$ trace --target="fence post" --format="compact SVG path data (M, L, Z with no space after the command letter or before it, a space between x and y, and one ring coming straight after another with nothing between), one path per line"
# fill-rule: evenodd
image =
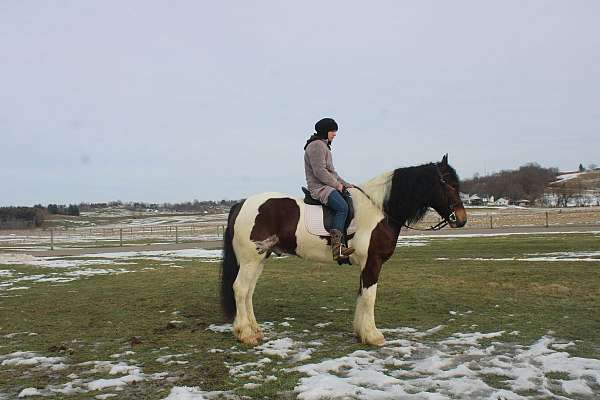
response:
M545 215L545 227L548 228L549 226L549 214L546 210Z
M123 230L121 227L119 231L120 235L120 247L123 247Z
M178 244L178 226L176 226L175 229L175 234L176 244Z
M490 229L493 229L493 217L491 214L489 217L490 227Z
M54 229L51 229L51 250L54 250Z

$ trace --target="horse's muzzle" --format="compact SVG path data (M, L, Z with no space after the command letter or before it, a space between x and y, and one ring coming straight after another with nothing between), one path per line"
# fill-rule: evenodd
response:
M459 208L455 208L448 218L448 221L451 228L460 228L464 226L466 224L467 220L467 215L465 210L463 206Z

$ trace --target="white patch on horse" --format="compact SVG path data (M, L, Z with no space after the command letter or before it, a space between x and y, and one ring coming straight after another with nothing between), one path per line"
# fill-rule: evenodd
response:
M389 198L391 190L394 173L393 171L388 171L368 181L360 186L371 198L375 204L379 209L383 209L384 204Z
M257 250L259 254L264 254L269 251L273 252L278 255L280 255L283 253L275 247L279 242L279 238L277 235L273 235L262 241L254 241Z

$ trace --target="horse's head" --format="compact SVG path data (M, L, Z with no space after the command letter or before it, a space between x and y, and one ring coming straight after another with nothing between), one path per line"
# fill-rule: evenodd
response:
M467 221L467 215L460 197L459 184L459 179L454 169L448 163L448 156L446 153L441 162L436 163L437 172L439 177L439 181L434 189L430 205L452 228L459 228L464 226Z

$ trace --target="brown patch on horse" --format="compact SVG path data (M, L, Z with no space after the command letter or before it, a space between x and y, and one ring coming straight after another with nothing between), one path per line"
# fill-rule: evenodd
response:
M266 200L259 208L253 228L250 235L250 239L255 242L262 242L274 235L278 237L277 249L289 254L296 255L297 239L295 234L300 217L300 208L294 199L288 198L274 198Z
M380 221L371 233L370 241L365 268L361 271L361 286L360 291L369 287L377 283L381 269L383 263L391 257L395 251L398 235L386 222Z

